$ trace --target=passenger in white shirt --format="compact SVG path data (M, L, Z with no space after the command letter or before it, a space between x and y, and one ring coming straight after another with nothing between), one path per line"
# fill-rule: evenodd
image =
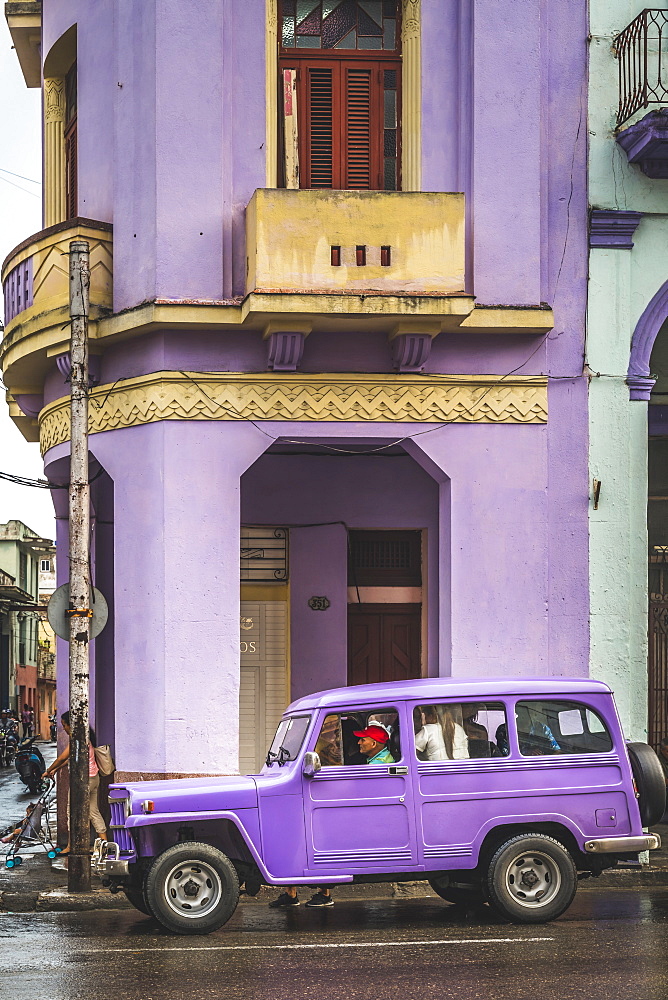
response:
M465 759L469 757L468 740L463 726L454 719L455 712L461 714L459 706L442 706L421 706L416 712L417 725L423 723L415 735L415 746L418 751L425 754L427 761ZM418 711L421 717L417 719Z

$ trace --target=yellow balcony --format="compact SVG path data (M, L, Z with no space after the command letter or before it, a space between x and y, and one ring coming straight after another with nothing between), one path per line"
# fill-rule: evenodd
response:
M553 312L547 307L477 306L471 292L465 290L465 197L458 193L258 189L246 209L247 266L244 311L248 320L265 319L266 331L283 330L338 329L347 316L359 333L366 329L386 330L391 337L411 333L433 336L441 332L542 334L553 327Z
M414 296L464 296L464 264L465 236L464 195L455 193L411 193L351 191L263 189L256 191L246 211L247 253L247 293L368 293Z
M5 305L5 330L0 351L0 359L6 383L14 394L40 392L42 379L52 360L53 355L66 350L69 331L69 243L76 239L88 240L90 250L90 317L94 322L112 311L112 227L107 224L84 219L74 219L39 232L22 243L9 254L1 268Z

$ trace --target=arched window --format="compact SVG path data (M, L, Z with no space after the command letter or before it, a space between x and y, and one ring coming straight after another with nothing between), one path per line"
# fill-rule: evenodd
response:
M401 88L401 49L400 2L391 0L279 0L279 63L283 85L283 153L278 173L286 187L373 190L398 190L401 186L400 154Z

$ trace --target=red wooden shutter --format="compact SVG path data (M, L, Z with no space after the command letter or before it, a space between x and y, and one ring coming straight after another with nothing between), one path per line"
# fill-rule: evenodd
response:
M298 136L300 168L300 186L305 188L374 190L383 189L385 183L384 174L383 65L368 59L320 59L305 57L281 61L281 67L297 69Z
M66 215L68 219L75 218L78 212L77 201L77 123L76 119L69 125L65 135L65 150L66 208Z
M374 93L373 95L374 74L371 68L361 68L356 65L344 65L342 66L343 80L343 93L344 119L341 125L345 131L345 138L343 166L343 187L347 189L372 189L378 187L376 149L380 138L379 129L374 129L372 120L376 117L373 113Z
M306 140L307 148L305 186L311 188L332 188L337 183L334 174L334 135L333 131L334 109L334 74L336 67L326 66L313 66L305 69L308 76L307 91L306 127L307 131Z

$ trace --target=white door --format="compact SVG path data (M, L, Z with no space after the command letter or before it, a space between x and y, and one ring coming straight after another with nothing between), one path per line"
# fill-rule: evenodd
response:
M261 768L278 723L289 701L288 670L288 620L287 601L242 601L240 626L241 660L240 695L240 774L257 773Z

